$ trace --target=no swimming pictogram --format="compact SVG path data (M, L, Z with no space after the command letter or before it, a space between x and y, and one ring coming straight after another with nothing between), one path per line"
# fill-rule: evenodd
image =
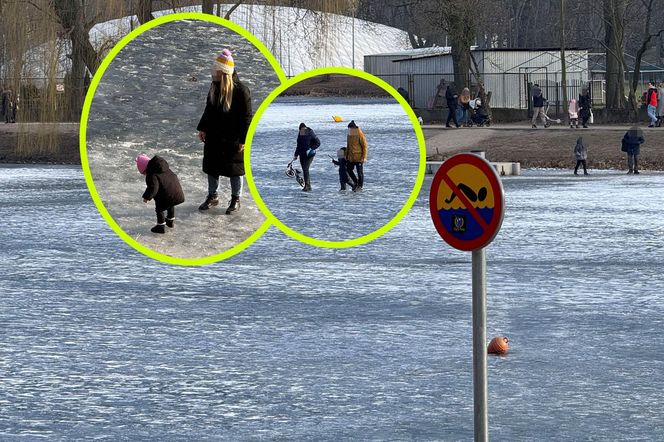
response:
M432 219L437 230L443 239L454 248L466 251L476 250L484 247L492 241L500 228L502 223L504 210L504 193L500 179L491 164L477 155L464 153L453 156L444 162L434 177L430 193L430 210Z

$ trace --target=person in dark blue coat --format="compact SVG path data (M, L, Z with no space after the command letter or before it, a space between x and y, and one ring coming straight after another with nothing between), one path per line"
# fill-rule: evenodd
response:
M628 174L639 174L638 167L638 158L640 154L640 147L645 141L642 131L637 127L633 127L626 132L622 140L622 151L627 153L628 165Z
M448 109L448 115L446 123L446 127L450 127L450 121L453 120L456 128L459 128L460 126L457 119L456 114L458 102L458 94L456 91L454 84L450 84L447 88L445 95Z
M316 149L320 146L320 141L313 130L305 125L303 122L299 126L299 130L297 140L297 145L293 159L299 158L303 172L303 176L305 181L305 185L302 190L305 191L311 191L310 173L309 170L312 162L316 153Z
M346 154L346 146L340 148L337 152L337 160L332 160L333 164L339 167L339 171L340 192L346 190L349 184L353 190L356 186L355 182L350 179L348 174L347 167L347 162L345 158Z

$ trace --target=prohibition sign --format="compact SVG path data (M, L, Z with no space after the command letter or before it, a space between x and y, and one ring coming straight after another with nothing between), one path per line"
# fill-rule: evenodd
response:
M471 251L483 248L494 239L502 224L504 212L504 192L499 176L489 162L477 155L462 153L454 156L445 161L434 176L430 192L430 212L435 227L442 238L454 248L465 251Z

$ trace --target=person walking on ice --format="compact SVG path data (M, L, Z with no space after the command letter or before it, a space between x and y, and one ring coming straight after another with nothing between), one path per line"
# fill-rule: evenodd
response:
M312 190L310 176L310 167L315 157L316 151L320 145L320 140L312 129L306 126L306 125L303 121L299 126L296 149L294 153L293 160L299 158L303 173L305 184L302 190L306 192Z
M346 190L349 184L353 189L356 184L351 180L349 178L347 168L347 162L345 158L346 151L346 147L341 147L337 152L337 160L332 159L333 164L339 167L339 172L340 192Z
M639 174L638 165L638 158L640 154L640 147L645 141L642 131L638 127L633 127L626 132L622 140L622 151L627 153L628 167L628 174Z
M353 191L357 192L363 190L364 177L363 166L367 159L368 151L368 147L366 137L362 131L353 120L348 125L347 143L345 156L346 155L348 174L355 183ZM356 176L354 170L358 172Z
M218 189L220 176L230 177L231 199L225 214L231 214L239 210L245 172L244 165L244 149L246 134L252 119L252 107L249 89L238 79L232 54L227 48L214 61L212 69L212 81L207 97L205 110L197 127L199 138L204 144L203 169L208 179L208 195L204 202L199 206L199 210L203 211L219 204Z
M166 160L158 156L154 156L151 160L146 154L141 154L136 157L135 161L139 172L146 176L146 189L142 196L144 204L154 199L157 219L157 224L150 230L154 233L165 234L166 227L173 228L175 220L175 206L180 204L185 201L184 195L179 180L174 172L171 171Z
M576 160L576 165L574 170L574 174L578 175L579 166L583 166L584 175L588 175L586 162L587 160L587 146L583 142L582 137L578 137L575 147L574 152Z

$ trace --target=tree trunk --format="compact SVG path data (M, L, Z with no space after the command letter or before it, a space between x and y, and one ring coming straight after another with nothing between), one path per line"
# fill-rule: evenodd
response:
M213 14L214 0L203 0L202 3L202 12L208 14Z
M152 0L138 0L135 10L135 13L140 23L143 24L155 18L152 14Z
M469 2L462 8L453 9L454 12L449 12L446 18L447 24L447 29L451 42L455 84L459 91L465 87L469 87L470 60L471 56L470 47L474 42L477 27L476 22L476 12L473 8L473 2Z
M55 12L63 28L69 35L72 48L72 70L69 74L68 88L66 88L68 108L70 116L80 115L85 93L85 66L93 76L100 64L99 56L89 40L89 32L85 25L84 9L81 0L54 0L52 4Z
M625 41L624 28L625 0L604 0L605 37L606 55L607 62L606 71L606 107L609 109L625 109L627 104L625 98L625 66L624 59Z
M645 30L644 28L642 43L637 52L635 58L634 70L631 83L630 82L629 99L630 110L633 112L634 118L637 118L639 106L636 97L636 91L639 82L640 72L643 56L650 46L653 38L659 38L664 32L664 30L660 30L657 34L651 34L650 30L653 11L653 4L654 0L650 0L643 5L646 7L645 14ZM660 99L664 99L661 96Z
M454 38L452 38L452 54L454 74L454 81L457 91L470 86L469 82L470 62L470 45L466 46L462 43L456 42Z

